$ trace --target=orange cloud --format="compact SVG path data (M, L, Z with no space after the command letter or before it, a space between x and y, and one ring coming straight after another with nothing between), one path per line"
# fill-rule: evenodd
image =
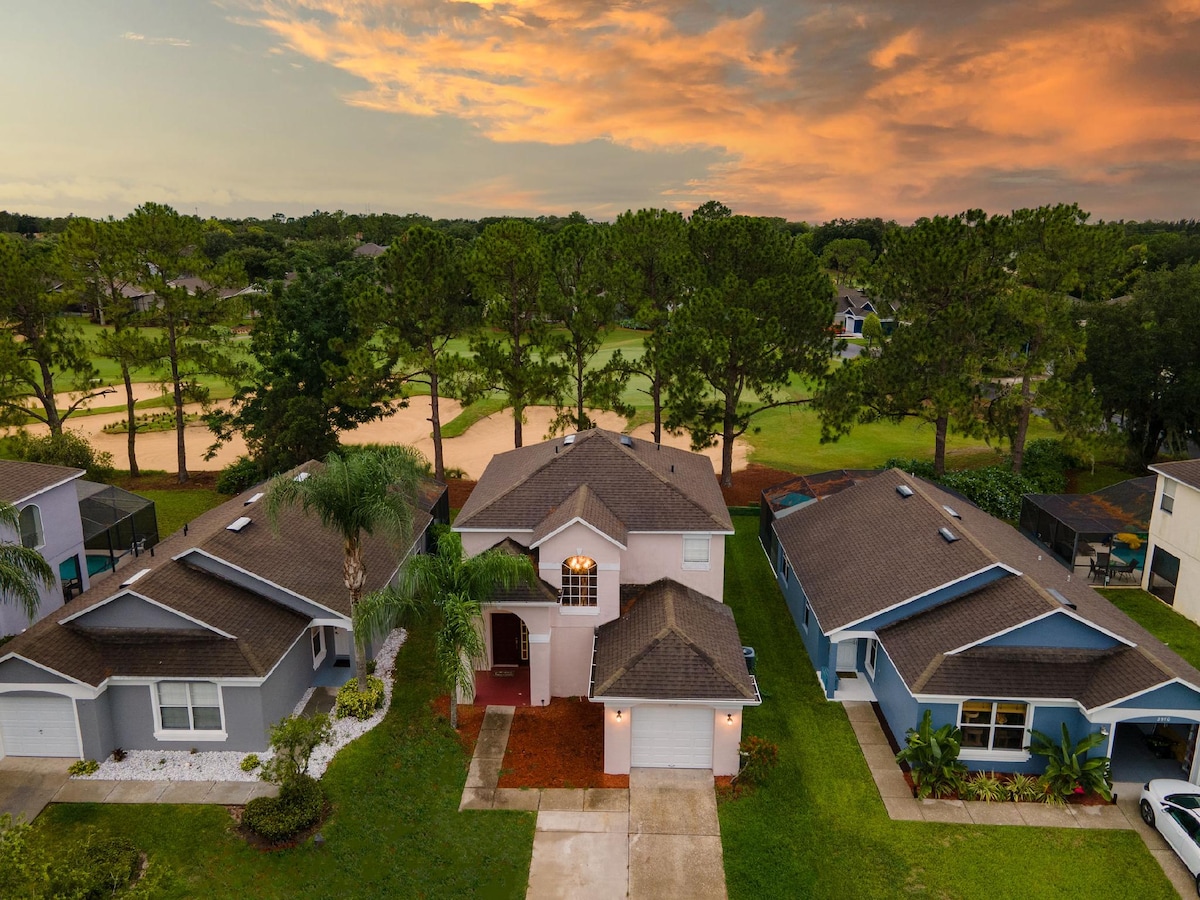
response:
M903 219L945 210L928 206L954 196L958 206L1074 200L1058 193L1028 201L1032 190L1063 191L1138 181L1139 171L1164 163L1194 167L1200 160L1200 94L1192 49L1200 35L1200 0L1153 0L1136 6L1061 0L1044 8L1016 3L1004 20L994 4L967 4L951 15L929 19L895 8L766 3L743 13L717 15L708 4L655 0L634 5L595 0L261 0L251 19L297 55L344 70L364 83L345 102L385 112L458 118L495 141L567 145L603 139L644 152L700 147L724 154L705 179L667 189L663 198L718 196L739 209L815 218L883 212ZM502 195L529 194L530 186L505 185Z

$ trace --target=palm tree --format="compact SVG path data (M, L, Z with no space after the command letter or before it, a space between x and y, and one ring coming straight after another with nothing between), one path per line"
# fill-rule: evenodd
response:
M281 509L297 504L307 513L315 515L323 526L339 536L344 544L344 583L349 593L352 619L361 600L366 576L361 544L365 534L387 537L399 550L407 549L412 539L412 510L427 463L417 451L408 447L390 447L382 449L368 449L343 455L331 451L321 467L314 468L304 480L287 474L276 477L268 487L264 501L270 520L277 525ZM366 639L356 628L355 655L359 690L365 692L367 687Z
M480 626L483 603L499 590L510 590L521 584L532 584L538 577L526 556L514 556L493 548L469 558L465 557L460 535L444 530L439 533L435 553L411 557L402 569L398 583L366 597L359 606L356 627L373 636L383 635L398 624L410 625L433 614L441 617L435 644L438 668L450 696L450 722L453 729L458 727L457 695L460 688L473 695L473 665L486 653Z
M0 539L0 602L13 602L25 611L31 622L37 617L41 602L38 587L43 586L49 588L55 584L53 570L41 554L18 543L12 544ZM19 534L20 528L19 510L11 504L0 500L0 528L11 528Z

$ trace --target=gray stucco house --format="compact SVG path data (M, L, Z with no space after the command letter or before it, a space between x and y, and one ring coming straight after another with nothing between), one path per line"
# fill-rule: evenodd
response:
M114 749L264 750L270 725L289 714L310 685L338 686L354 675L349 599L343 583L341 541L298 508L283 511L275 531L259 505L264 493L254 488L201 516L143 555L0 648L0 754L104 759ZM368 590L380 589L397 573L402 556L382 538L364 540ZM445 486L429 485L414 516L415 538L410 552L423 550L434 515L446 519ZM319 464L307 463L293 477Z

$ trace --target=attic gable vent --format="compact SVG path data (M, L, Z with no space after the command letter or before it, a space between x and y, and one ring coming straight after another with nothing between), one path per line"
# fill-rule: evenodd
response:
M901 497L906 499L909 497L913 496L914 492L911 487L905 484L901 484L896 487L896 491Z
M245 501L243 505L249 505L254 503L260 500L264 496L264 492L257 492Z
M952 543L958 541L959 537L952 532L948 528L944 526L938 529L938 532L947 543Z
M958 519L962 518L960 514L956 510L951 507L947 505L943 505L943 509L952 517Z
M235 532L239 532L251 523L251 517L243 516L238 518L226 527L226 530Z
M121 587L125 587L131 585L152 570L145 568L136 572L130 576L120 584Z
M622 434L620 437L620 443L624 446L633 448L633 440L631 436Z
M1047 592L1062 605L1067 608L1072 610L1076 609L1076 604L1068 599L1060 592L1056 589L1048 587Z
M576 434L566 435L563 439L563 445L570 445L574 443L576 438Z
M306 472L301 472L296 475L293 480L296 482L303 482L307 480L310 476L310 472L304 471Z

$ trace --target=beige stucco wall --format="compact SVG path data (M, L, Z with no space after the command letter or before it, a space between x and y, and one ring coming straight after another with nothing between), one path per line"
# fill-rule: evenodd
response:
M627 705L605 704L604 722L605 728L604 769L606 774L628 774L631 766L632 723L639 707L631 708ZM731 776L737 773L739 766L738 749L740 745L742 726L742 708L738 706L713 707L714 726L713 731L713 776ZM622 714L619 722L616 717L619 708ZM640 708L650 709L652 705L644 705Z
M724 569L724 534L710 534L709 564L707 568L683 568L683 533L635 533L628 536L629 548L622 560L622 584L647 584L666 577L692 588L718 601L723 601Z
M1148 590L1150 575L1149 569L1155 548L1159 546L1180 560L1180 568L1174 604L1174 609L1195 622L1200 622L1200 491L1177 481L1172 513L1161 510L1161 500L1166 477L1159 474L1150 524L1150 535L1142 586Z

